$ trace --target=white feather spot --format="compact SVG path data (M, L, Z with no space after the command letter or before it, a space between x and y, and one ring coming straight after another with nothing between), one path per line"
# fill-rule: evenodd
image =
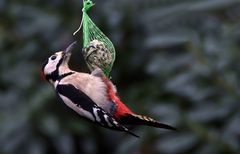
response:
M100 122L100 119L97 112L99 109L97 108L93 108L93 112L96 118L96 121Z
M104 113L104 118L108 125L108 126L112 127L110 126L114 126L109 122L109 116L105 114Z

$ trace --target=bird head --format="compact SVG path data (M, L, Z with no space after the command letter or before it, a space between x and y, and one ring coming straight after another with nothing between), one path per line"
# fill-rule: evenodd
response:
M71 56L71 52L74 47L76 43L76 40L75 42L71 43L65 50L57 52L50 56L44 63L42 67L42 72L43 76L47 81L51 81L55 82L61 74L67 73L65 72L70 69L68 67L68 63L69 61Z

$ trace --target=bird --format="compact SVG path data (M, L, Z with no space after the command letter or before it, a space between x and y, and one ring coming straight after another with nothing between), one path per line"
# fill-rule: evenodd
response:
M167 124L162 123L147 116L141 115L135 113L126 105L122 102L117 92L115 85L108 79L100 68L96 68L95 70L90 73L78 72L70 69L68 63L70 59L73 49L76 44L76 41L72 43L64 50L56 52L49 57L44 63L42 67L42 73L44 78L54 87L57 97L64 103L69 107L76 112L81 116L99 125L109 129L125 132L136 137L140 137L129 130L126 126L137 125L145 125L160 128L168 129L173 130L177 129Z

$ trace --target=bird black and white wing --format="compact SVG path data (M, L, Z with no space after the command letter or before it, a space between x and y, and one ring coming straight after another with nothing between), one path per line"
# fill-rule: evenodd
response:
M95 122L104 127L115 130L122 131L126 132L136 137L138 137L138 136L131 132L124 126L119 123L113 116L106 112L89 98L86 94L72 85L70 84L58 84L56 87L57 94L64 103L75 111L80 115L90 120Z

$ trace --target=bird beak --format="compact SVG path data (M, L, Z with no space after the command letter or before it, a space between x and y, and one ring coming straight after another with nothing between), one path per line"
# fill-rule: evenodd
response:
M67 56L71 55L71 53L77 42L78 41L75 41L69 45L63 52L64 55Z

